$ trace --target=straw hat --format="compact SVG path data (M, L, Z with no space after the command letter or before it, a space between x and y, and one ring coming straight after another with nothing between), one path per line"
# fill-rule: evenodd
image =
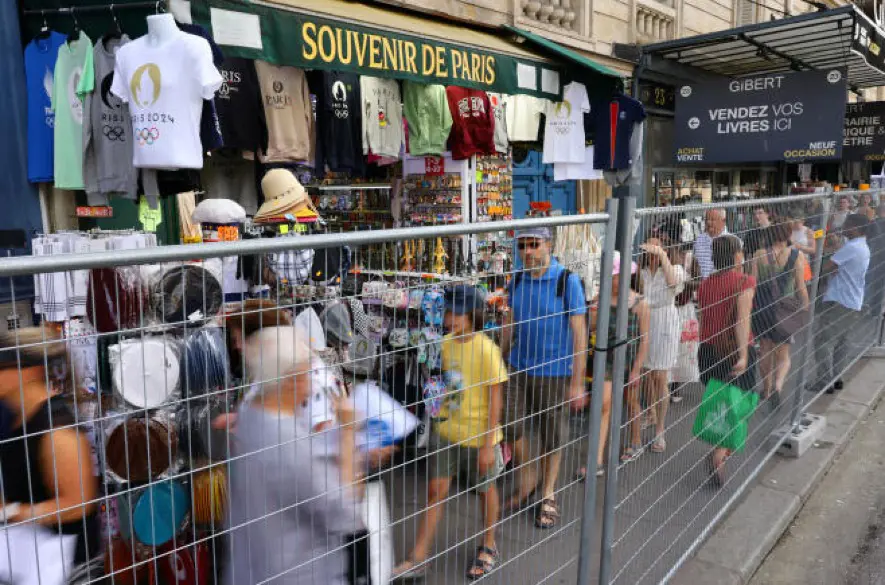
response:
M265 201L259 209L255 216L256 220L264 218L277 217L290 213L294 214L305 207L312 207L312 203L305 189L291 171L284 169L272 169L263 176L261 186Z

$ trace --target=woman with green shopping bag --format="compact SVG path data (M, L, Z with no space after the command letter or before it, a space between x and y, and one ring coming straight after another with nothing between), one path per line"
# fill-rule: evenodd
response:
M700 322L700 344L698 354L701 379L708 386L695 423L694 434L715 445L711 459L714 482L721 487L725 482L725 462L732 452L741 448L746 439L746 423L758 397L751 394L756 390L755 352L752 346L751 315L756 283L754 277L743 273L744 257L741 240L732 235L724 235L712 240L712 256L715 272L702 282L697 293Z

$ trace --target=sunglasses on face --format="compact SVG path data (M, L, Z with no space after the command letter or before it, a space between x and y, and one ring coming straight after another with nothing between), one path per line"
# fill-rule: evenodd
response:
M517 248L520 250L524 250L528 249L530 250L534 250L540 247L541 243L537 241L521 241L517 243Z

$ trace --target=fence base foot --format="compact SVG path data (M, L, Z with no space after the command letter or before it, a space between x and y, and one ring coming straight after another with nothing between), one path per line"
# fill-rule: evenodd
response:
M864 355L864 357L869 358L885 358L885 347L881 346L877 346L869 349Z
M798 424L794 426L788 425L782 427L772 433L771 440L773 444L778 444L777 453L783 456L797 458L802 456L822 435L826 427L826 417L809 413L802 413Z

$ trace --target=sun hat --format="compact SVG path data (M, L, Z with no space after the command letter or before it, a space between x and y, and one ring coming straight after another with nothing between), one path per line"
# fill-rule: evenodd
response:
M261 183L262 191L265 201L254 216L256 220L298 213L306 207L311 209L316 213L312 202L305 189L292 172L286 169L271 169L264 176Z

